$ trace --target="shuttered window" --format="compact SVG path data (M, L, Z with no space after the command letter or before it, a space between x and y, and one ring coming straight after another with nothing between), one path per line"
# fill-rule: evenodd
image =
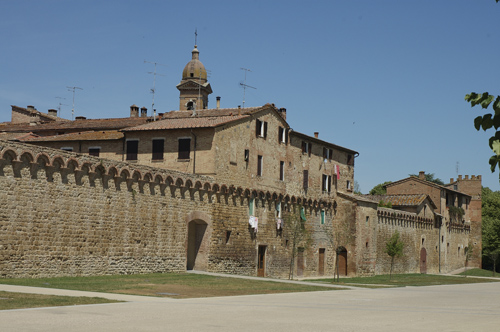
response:
M164 154L164 140L162 139L153 139L152 144L152 160L163 160Z
M190 157L190 147L191 139L189 138L178 139L178 159L189 159Z
M131 140L126 142L126 160L137 160L138 152L138 145L139 141L137 140Z

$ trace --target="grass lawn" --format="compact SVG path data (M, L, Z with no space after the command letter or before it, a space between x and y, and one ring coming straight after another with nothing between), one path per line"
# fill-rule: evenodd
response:
M0 283L6 284L53 288L126 294L163 297L184 298L226 296L260 294L315 291L325 291L333 289L317 286L311 286L265 281L218 277L203 275L183 273L158 273L154 274L102 276L27 279L0 279Z
M426 274L392 274L392 280L390 280L389 275L380 275L368 277L341 278L339 283L333 281L333 279L328 279L310 280L316 282L325 282L342 285L355 285L386 286L396 287L413 286L428 286L435 285L458 284L477 283L492 282L496 282L496 280L492 280L469 277L465 278L465 277L450 276Z
M494 271L476 268L461 273L460 275L472 276L489 277L493 277L493 272ZM496 278L500 278L500 273L496 272L495 275Z
M30 294L7 292L0 291L0 310L19 309L28 308L61 306L82 305L89 304L112 303L120 302L96 297L80 297L58 296L44 295Z

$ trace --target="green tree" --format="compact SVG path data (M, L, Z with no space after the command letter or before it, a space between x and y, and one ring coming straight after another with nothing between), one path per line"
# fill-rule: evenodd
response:
M354 182L354 194L356 194L361 195L362 193L361 194L361 189L359 184L355 179Z
M493 191L486 187L482 187L482 252L485 259L483 263L484 267L492 264L493 273L496 273L496 264L500 251L500 191Z
M286 237L290 240L291 252L290 262L289 279L293 279L294 275L295 264L295 260L299 251L307 249L310 245L312 240L310 234L306 228L306 219L304 210L301 207L300 217L288 216L285 221L285 233Z
M384 195L386 194L386 190L384 186L391 183L391 181L387 181L380 184L378 184L369 191L369 194L372 195Z
M325 224L323 230L332 248L335 248L335 255L336 253L335 262L334 281L339 281L339 254L349 246L354 238L355 231L353 225L346 219L341 219L337 220L332 220L331 224Z
M434 173L426 173L425 176L425 180L431 182L435 183L442 186L444 185L444 183L440 178L436 178ZM409 174L409 176L418 177L418 175L414 174Z
M478 132L481 128L485 131L494 128L496 132L489 139L489 145L494 154L489 160L490 168L492 173L495 172L496 167L500 162L500 130L499 132L500 124L500 95L497 96L491 95L488 92L480 93L471 92L465 96L465 100L470 103L472 107L479 105L484 109L487 109L491 103L495 114L487 113L485 115L476 117L474 120L474 125ZM496 0L497 4L500 0Z
M468 276L467 275L467 269L469 260L471 259L474 251L474 245L469 239L468 247L466 248L465 257L465 266L464 277Z
M385 253L387 253L391 258L390 276L390 280L392 280L392 274L394 263L395 257L401 257L403 254L404 243L400 240L400 235L398 231L395 231L391 237L386 243Z

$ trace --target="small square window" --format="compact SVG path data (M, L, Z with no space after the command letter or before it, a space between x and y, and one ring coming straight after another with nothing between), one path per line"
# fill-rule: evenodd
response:
M93 148L89 148L89 155L92 156L99 157L100 153L100 148L98 147L91 147Z

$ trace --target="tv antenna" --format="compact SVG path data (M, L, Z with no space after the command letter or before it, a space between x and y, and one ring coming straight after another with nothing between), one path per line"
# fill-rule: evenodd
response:
M67 86L68 90L69 91L73 91L73 98L72 115L72 120L74 120L74 116L75 100L75 93L76 89L83 90L82 88L74 86L72 87Z
M198 92L199 92L198 97L194 106L192 116L196 116L196 111L198 108L198 103L200 103L201 97L201 88L203 84L202 81L202 73L200 69L199 77ZM205 69L207 76L207 81L211 74L211 71L206 69ZM206 105L204 105L203 108L206 108ZM202 109L201 107L200 109Z
M66 104L62 104L60 101L57 108L58 110L58 117L61 117L61 107L62 105L69 106ZM56 99L65 100L67 99L65 98L59 97L55 97Z
M459 161L457 161L456 164L456 169L457 177L458 179L459 171Z
M254 87L246 84L246 76L247 72L252 72L251 70L246 68L240 67L241 70L244 70L245 74L244 79L244 83L240 83L241 86L243 86L244 93L243 97L242 108L245 108L245 100L246 88L248 88L257 89Z
M158 74L156 71L157 64L158 65L165 66L167 65L155 62L152 62L144 60L144 63L147 63L154 64L154 71L152 72L148 72L148 74L153 74L153 88L151 89L150 90L152 94L152 104L153 120L156 121L156 109L154 108L154 104L155 86L156 76L165 76L167 75Z

